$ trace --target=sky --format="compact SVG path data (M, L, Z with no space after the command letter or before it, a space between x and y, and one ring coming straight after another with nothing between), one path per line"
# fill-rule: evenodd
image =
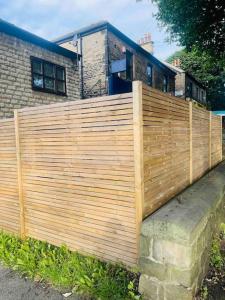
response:
M180 48L174 43L170 43L166 41L169 36L162 27L160 27L154 15L157 11L157 7L149 0L142 0L141 2L134 0L46 0L0 0L0 18L49 40L56 38L69 32L73 31L101 20L107 20L128 36L135 41L142 37L145 33L150 32L155 45L154 55L159 59L164 60L170 55Z

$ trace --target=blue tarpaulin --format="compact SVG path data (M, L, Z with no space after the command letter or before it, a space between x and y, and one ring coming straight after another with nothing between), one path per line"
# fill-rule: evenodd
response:
M111 64L111 73L114 74L112 73L117 73L121 72L126 71L126 57L125 59L117 60L113 61Z

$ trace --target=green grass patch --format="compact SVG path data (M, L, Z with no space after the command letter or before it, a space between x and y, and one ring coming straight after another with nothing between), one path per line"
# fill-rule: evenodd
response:
M102 262L94 257L85 256L78 253L69 251L66 246L58 247L31 238L23 240L15 236L0 232L0 261L5 265L17 271L23 275L35 280L44 281L51 284L56 287L62 289L66 289L78 294L82 295L91 299L104 300L124 300L141 299L137 291L138 279L139 275L135 272L127 269L122 265L115 265L111 263Z

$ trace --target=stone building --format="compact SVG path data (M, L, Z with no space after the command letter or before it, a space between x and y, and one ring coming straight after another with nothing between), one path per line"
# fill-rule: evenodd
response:
M74 100L80 97L80 84L79 79L78 56L77 54L19 28L0 19L0 118L11 117L14 110L22 107Z
M114 94L132 91L132 80L140 80L153 87L165 92L174 93L175 89L175 72L161 62L150 53L153 45L148 34L145 38L141 40L143 47L133 41L107 21L103 21L73 32L53 41L63 47L70 50L81 54L81 93L84 98L101 95Z
M192 99L205 105L206 103L206 88L197 80L189 73L180 68L180 61L181 60L177 59L171 64L165 62L165 64L175 72L176 72L175 85L175 96L180 97L186 99Z

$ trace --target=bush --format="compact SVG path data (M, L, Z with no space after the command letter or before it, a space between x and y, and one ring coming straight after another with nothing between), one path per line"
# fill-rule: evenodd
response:
M141 299L137 292L138 276L137 272L131 272L121 265L116 265L100 261L94 257L88 257L75 252L70 252L66 246L57 247L44 242L39 241L29 238L25 240L21 240L15 236L0 232L0 259L6 266L10 267L19 272L23 275L36 280L43 280L51 284L56 287L69 289L76 293L100 300L116 300Z

